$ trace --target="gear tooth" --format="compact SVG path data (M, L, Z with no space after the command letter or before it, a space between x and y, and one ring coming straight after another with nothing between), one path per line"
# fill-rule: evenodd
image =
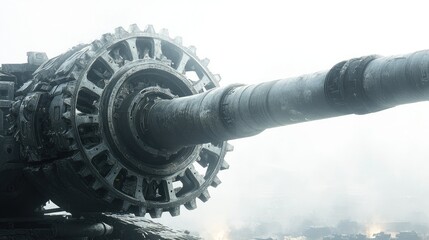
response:
M93 56L93 52L87 51L87 53L86 51L81 59L80 58L81 62L79 63L83 64L87 64L89 59Z
M117 38L122 38L130 34L122 27L117 27L115 30L115 34Z
M222 80L222 79L220 75L221 74L215 74L214 77L218 83L219 82Z
M221 170L224 170L229 169L229 165L224 159L221 165Z
M127 201L123 201L122 208L123 211L127 212L129 209L131 205L131 203Z
M109 43L113 42L114 38L112 34L110 33L105 33L107 34L103 34L101 40L101 42L106 43L104 44Z
M144 217L146 213L147 209L143 206L141 206L140 208L139 206L138 212L135 213L137 216Z
M189 210L192 210L196 208L197 208L196 199L193 199L188 202L183 205Z
M209 163L205 157L203 161L202 157L198 162L202 167L206 168L207 167Z
M169 33L168 29L164 28L160 30L160 34L164 36L169 37Z
M150 216L153 218L160 218L162 216L163 210L162 208L152 208L154 209L150 209L149 212Z
M204 190L198 198L203 202L207 202L210 198L210 195L207 189L205 190Z
M196 55L196 47L192 45L188 47L189 51L194 55Z
M206 58L204 58L201 62L203 66L207 67L209 65L210 61L210 59Z
M66 105L71 106L71 98L64 98L63 103Z
M174 217L180 215L180 206L176 206L178 207L174 207L170 209L169 210L169 211L171 215L172 216Z
M138 26L137 24L131 24L129 27L129 31L133 33L140 33L142 32Z
M215 188L219 185L221 184L221 180L216 176L215 176L211 184L211 186Z
M232 144L228 143L226 143L226 151L229 152L233 151L234 150L234 146Z
M94 40L91 44L93 50L96 51L102 47L102 42L99 40Z
M154 29L153 25L147 25L144 31L144 32L154 34L155 33L155 29Z
M182 37L178 36L174 39L174 42L179 45L182 45L183 39L182 41Z

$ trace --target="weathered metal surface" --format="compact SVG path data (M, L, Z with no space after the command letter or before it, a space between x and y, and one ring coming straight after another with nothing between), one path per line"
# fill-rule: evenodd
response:
M245 86L233 85L189 97L160 100L149 107L142 123L145 127L145 137L157 147L175 150L184 146L209 142L225 141L231 139L253 136L268 128L351 114L367 114L403 104L429 100L429 51L425 50L406 55L387 57L368 56L340 62L329 70L297 77Z
M74 218L67 214L49 215L34 217L20 218L16 217L12 218L0 218L0 239L19 239L26 240L49 239L103 239L107 240L111 239L132 240L146 239L161 240L197 240L202 238L193 235L186 230L175 230L163 225L149 220L143 217L137 217L133 215L105 214L96 214L79 218Z
M123 240L138 240L142 239L165 240L198 240L203 238L201 238L193 235L189 232L185 230L175 230L167 227L163 225L149 220L143 217L136 217L132 215L110 215L104 214L103 221L114 227L114 231L111 238L117 238Z
M220 170L227 169L229 165L224 160L225 153L233 149L225 140L255 135L267 128L349 114L366 114L402 104L428 100L429 68L429 51L422 51L407 55L390 57L369 56L341 62L327 71L248 86L236 85L218 88L220 77L211 73L207 67L209 60L198 58L195 47L184 47L180 38L171 38L166 30L156 32L150 24L143 31L133 24L128 30L118 28L89 44L81 44L61 55L43 62L47 56L41 53L28 53L28 64L3 64L0 81L0 217L18 213L22 215L37 214L36 208L47 199L51 199L58 205L76 216L96 214L101 212L128 213L143 216L148 213L155 218L168 211L173 217L179 215L182 205L189 209L196 209L197 198L204 202L211 198L207 188L218 186L221 182L217 175ZM145 220L140 218L119 217L119 228L134 225ZM152 233L159 233L160 229L147 223L142 227Z

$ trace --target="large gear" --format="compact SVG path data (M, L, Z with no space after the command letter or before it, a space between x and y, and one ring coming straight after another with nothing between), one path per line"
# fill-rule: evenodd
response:
M147 211L153 217L160 217L163 212L169 211L173 217L179 214L181 204L188 209L196 208L196 197L205 202L210 198L207 187L219 185L218 171L229 167L224 160L224 154L232 148L227 142L216 142L196 145L173 150L156 148L144 138L144 126L139 122L144 122L142 112L160 99L169 99L197 94L218 86L219 77L207 69L208 59L200 60L195 53L195 47L184 47L180 38L171 39L165 29L157 33L150 24L143 32L135 25L131 25L129 31L117 27L114 34L104 34L100 40L96 40L88 45L79 45L68 52L44 63L34 74L33 82L22 87L21 92L35 92L22 100L21 112L27 111L28 102L49 113L49 119L43 116L38 120L49 122L51 127L46 135L50 139L39 139L38 144L26 144L35 148L26 148L31 160L35 162L48 158L35 155L41 144L55 152L62 158L27 169L28 174L40 187L41 191L47 191L55 203L74 213L101 212L130 212L143 217ZM42 100L47 98L52 99L48 105Z

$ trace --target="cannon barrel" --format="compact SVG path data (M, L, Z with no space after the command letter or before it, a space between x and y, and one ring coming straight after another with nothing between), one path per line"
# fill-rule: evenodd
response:
M176 98L169 100L161 100L155 103L147 113L142 124L146 128L148 140L157 148L176 149L188 145L228 140L255 135L268 128L333 117L349 114L364 114L378 111L403 104L428 100L429 96L428 88L429 78L429 50L404 55L381 57L373 55L344 61L337 64L329 70L301 76L251 85L233 85L216 89L192 96Z

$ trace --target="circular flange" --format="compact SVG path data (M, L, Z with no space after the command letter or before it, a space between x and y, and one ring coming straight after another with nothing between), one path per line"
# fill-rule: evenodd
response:
M133 139L132 143L135 143L134 149L133 153L139 157L139 153L143 154L147 153L155 157L161 156L168 160L175 152L160 149L156 147L152 147L148 142L148 138L145 137L146 133L145 126L145 119L149 109L153 106L153 104L161 99L173 99L175 96L167 89L163 89L159 87L147 87L126 99L131 99L123 103L125 110L118 113L111 113L113 108L108 108L108 117L110 117L109 124L110 129L118 129L118 131L122 136L124 142L131 138ZM124 146L126 148L130 146L125 145L119 145L118 147ZM128 155L128 150L123 153ZM153 163L161 163L155 160ZM111 116L117 115L116 119ZM127 114L120 114L124 112ZM144 160L147 162L148 158ZM112 123L116 122L116 124Z
M148 145L142 132L138 133L138 129L142 130L139 119L145 110L144 106L139 106L139 104L149 104L159 98L170 99L177 95L184 96L192 94L191 86L186 82L189 81L169 67L152 61L144 60L140 60L132 63L123 67L119 74L114 74L109 84L106 88L103 94L100 109L103 121L103 131L106 133L109 144L116 153L117 158L131 169L148 177L156 178L160 176L166 176L173 175L182 170L194 160L190 158L196 147L190 147L182 149L177 153L171 153L161 149L157 149ZM141 101L142 97L148 98Z

